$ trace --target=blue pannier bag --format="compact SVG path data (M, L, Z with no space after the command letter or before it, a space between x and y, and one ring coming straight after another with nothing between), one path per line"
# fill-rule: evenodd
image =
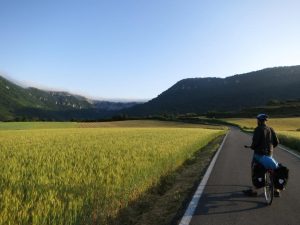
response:
M253 185L257 188L261 188L265 186L265 173L266 169L260 163L254 162L252 165L252 181Z
M279 164L278 168L274 170L274 185L276 189L278 189L282 190L286 187L289 177L289 169L286 167L280 164Z

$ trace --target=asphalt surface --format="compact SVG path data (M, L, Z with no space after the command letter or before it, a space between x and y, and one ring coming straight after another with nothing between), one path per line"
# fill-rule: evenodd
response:
M190 223L192 225L263 225L267 224L274 225L300 225L300 174L300 159L277 147L274 151L274 158L279 162L286 166L290 169L290 176L287 188L282 194L280 198L274 198L273 202L271 206L266 206L262 188L260 189L258 197L248 197L243 195L242 190L249 188L251 185L250 169L251 159L253 152L249 149L244 149L242 146L251 144L251 136L242 132L236 128L232 128L218 157L207 183L196 210Z

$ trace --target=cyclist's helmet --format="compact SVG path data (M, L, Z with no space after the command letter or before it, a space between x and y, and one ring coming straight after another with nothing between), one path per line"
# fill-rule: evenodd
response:
M261 121L267 121L268 119L268 115L266 114L258 114L256 118Z

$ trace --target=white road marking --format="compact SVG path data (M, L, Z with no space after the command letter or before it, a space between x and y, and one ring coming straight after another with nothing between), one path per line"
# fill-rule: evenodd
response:
M278 147L279 148L287 152L296 157L300 159L300 155L298 153L297 154L295 150L288 149L288 148L280 144ZM245 133L245 130L244 132L241 128L240 130ZM250 134L247 135L252 136Z
M209 166L196 191L188 207L185 212L185 213L180 222L179 225L189 225L190 222L193 216L200 199L210 175L217 159L220 152L225 142L230 131L231 130L229 130L223 140L218 150L212 160Z
M279 145L279 148L291 154L299 159L300 159L300 155L293 151L288 149L285 147L281 145Z

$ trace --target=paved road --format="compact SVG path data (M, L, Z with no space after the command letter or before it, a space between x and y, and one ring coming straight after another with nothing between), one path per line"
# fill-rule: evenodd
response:
M242 148L244 144L251 144L251 136L248 135L235 128L231 128L230 132L219 155L203 193L197 208L190 223L192 225L253 225L263 225L267 224L274 225L300 225L300 159L276 147L274 156L280 162L287 166L290 170L290 178L287 190L283 192L281 198L275 198L271 206L265 206L263 194L261 189L258 197L245 197L241 191L247 188L251 185L250 170L250 166L252 150Z

